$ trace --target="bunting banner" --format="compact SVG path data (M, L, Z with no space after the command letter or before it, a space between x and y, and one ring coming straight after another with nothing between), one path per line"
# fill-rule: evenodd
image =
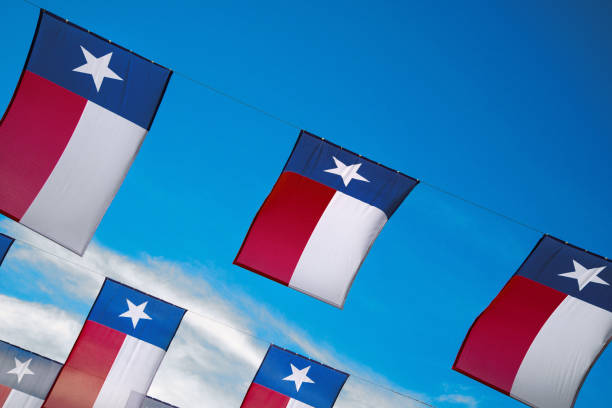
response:
M8 236L1 233L0 234L0 266L1 266L9 250L14 242L14 239Z
M185 310L110 279L106 279L75 344L51 391L44 404L45 408L111 408L140 407L158 368L174 336L183 317Z
M16 90L0 125L0 212L78 254L84 252L102 218L122 183L154 119L171 75L171 71L42 9L27 60Z
M147 396L142 403L142 405L136 408L179 408L175 406Z
M349 375L340 371L276 346L271 345L243 401L241 408L329 408L333 406Z
M40 408L61 368L60 363L2 341L0 341L0 408Z
M488 307L476 320L467 335L452 368L533 407L542 408L571 408L574 404L578 393L590 369L612 338L612 263L608 260L549 236L544 236L523 264Z
M156 399L137 392L132 392L124 408L179 408L175 406Z
M296 144L278 180L257 214L235 260L235 264L340 308L344 305L350 287L371 246L387 221L419 181L364 158L302 130Z

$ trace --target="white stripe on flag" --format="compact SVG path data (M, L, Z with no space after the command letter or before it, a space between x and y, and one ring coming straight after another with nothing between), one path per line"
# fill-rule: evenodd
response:
M2 408L40 408L44 401L36 397L29 395L17 390L12 389L9 395Z
M307 404L306 404L294 399L290 399L290 400L287 405L286 408L316 408Z
M20 221L21 223L80 254L84 251L102 218L124 179L142 143L147 132L142 128L116 114L88 101L72 136L57 164L41 190Z
M314 229L306 246L303 251L289 283L289 286L338 307L342 307L357 272L371 246L385 224L387 220L385 213L377 208L340 192L336 192L330 201Z
M94 404L93 408L119 408L126 407L132 393L146 394L153 380L155 374L165 354L164 350L151 344L127 335Z
M512 396L531 405L541 408L569 408L573 406L575 395L590 367L612 336L612 313L573 297L569 295L550 316L533 341L522 362L515 378L511 391Z

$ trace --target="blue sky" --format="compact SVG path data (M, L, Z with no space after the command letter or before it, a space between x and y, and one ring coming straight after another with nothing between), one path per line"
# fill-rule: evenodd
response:
M603 255L612 255L610 200L612 101L612 5L604 1L518 3L514 2L268 2L180 2L111 0L95 5L87 2L39 0L40 5L168 67L208 83L361 154L528 223L541 230ZM231 264L252 219L285 163L299 131L196 86L180 75L174 75L152 129L132 169L96 233L93 254L110 254L152 269L156 260L180 267L180 273L207 282L222 306L209 314L231 309L236 320L271 341L290 341L285 326L267 325L266 313L252 313L252 303L298 330L347 366L357 367L378 380L421 396L439 407L488 406L517 407L522 405L450 370L466 330L517 268L539 238L539 234L451 198L421 184L409 196L384 229L362 267L342 311L271 282ZM0 67L0 110L8 105L29 48L39 11L19 0L4 3L1 30L3 62ZM7 269L16 273L0 283L2 293L25 301L40 302L84 318L91 289L81 299L45 274L45 285L35 285L25 275L46 264L7 258ZM575 407L609 407L609 389L612 354L607 350L592 370ZM462 404L440 396L472 397ZM307 351L304 345L296 341L289 345ZM253 367L239 374L249 379ZM12 231L8 220L1 226Z

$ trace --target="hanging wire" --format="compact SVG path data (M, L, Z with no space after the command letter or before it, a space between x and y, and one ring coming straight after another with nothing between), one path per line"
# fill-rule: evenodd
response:
M177 75L193 83L234 102L248 108L294 129L301 130L305 128L290 121L284 119L266 110L217 88L207 83L182 72L183 71L171 70ZM460 195L449 191L435 184L419 179L420 183L430 188L448 196L468 204L523 227L544 235L547 234L541 230L526 223L504 214L491 208L471 200ZM21 0L25 3L44 10L44 8L29 0ZM343 146L338 146L341 150Z
M274 344L270 340L259 336L251 331L233 325L209 315L190 309L185 308L189 313L213 322L252 338L253 339L265 344ZM104 273L91 268L86 265L74 262L67 258L42 248L28 241L12 237L16 241L62 261L68 263L89 273L105 278L108 278ZM350 374L351 377L386 391L421 404L428 407L437 408L426 402L407 394L375 382L355 374ZM113 278L120 282L122 279ZM121 282L125 284L130 283Z
M420 183L432 189L455 199L463 202L480 209L511 222L523 227L539 233L546 236L546 233L537 228L506 215L490 208L456 194L442 188L436 185L420 180Z
M300 130L304 128L290 121L284 119L242 99L234 96L207 83L192 77L180 71L173 70L176 74L193 83L209 90L219 95L279 122L295 129ZM457 194L449 191L432 183L427 182L420 179L420 183L428 187L441 193L487 212L523 227L539 233L545 236L545 232L528 224ZM16 241L22 242L47 254L53 256L96 275L106 278L106 275L98 271L93 270L85 265L78 264L66 258L45 250L26 241L18 239ZM190 310L193 314L225 326L258 340L267 343L271 343L267 340L259 337L249 331L232 326L224 322L209 316ZM427 406L434 407L427 403L403 393L373 382L362 377L352 375L356 378L370 384ZM25 3L40 9L44 8L29 0L21 0Z
M204 82L193 78L186 74L179 71L173 70L176 75L178 75L195 84L203 87L211 91L232 101L264 115L270 118L286 125L295 129L299 130L303 129L303 128L289 121L283 119L255 105L249 103L239 98L227 93Z
M44 8L33 2L29 0L21 0L28 4L40 9L43 9L44 11Z

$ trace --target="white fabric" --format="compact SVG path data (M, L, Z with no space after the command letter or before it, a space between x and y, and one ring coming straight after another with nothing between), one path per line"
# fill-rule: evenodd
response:
M387 221L387 217L382 210L340 192L336 192L318 222L300 258L289 283L289 286L338 307L342 307L347 294L359 268L374 241Z
M314 407L294 399L290 399L286 407L287 408L314 408Z
M165 354L164 350L158 347L127 335L120 349L94 404L93 408L119 408L126 407L132 393L146 395L155 374Z
M2 408L41 408L44 401L40 399L17 390L12 389Z
M146 135L146 130L114 113L88 100L75 130L63 153L48 179L20 221L24 225L55 241L77 253L82 254L87 246L103 216L123 181Z
M532 406L540 408L569 408L573 406L576 393L594 361L612 336L612 313L573 297L568 296L550 316L532 343L521 364L514 381L511 391L512 396Z

